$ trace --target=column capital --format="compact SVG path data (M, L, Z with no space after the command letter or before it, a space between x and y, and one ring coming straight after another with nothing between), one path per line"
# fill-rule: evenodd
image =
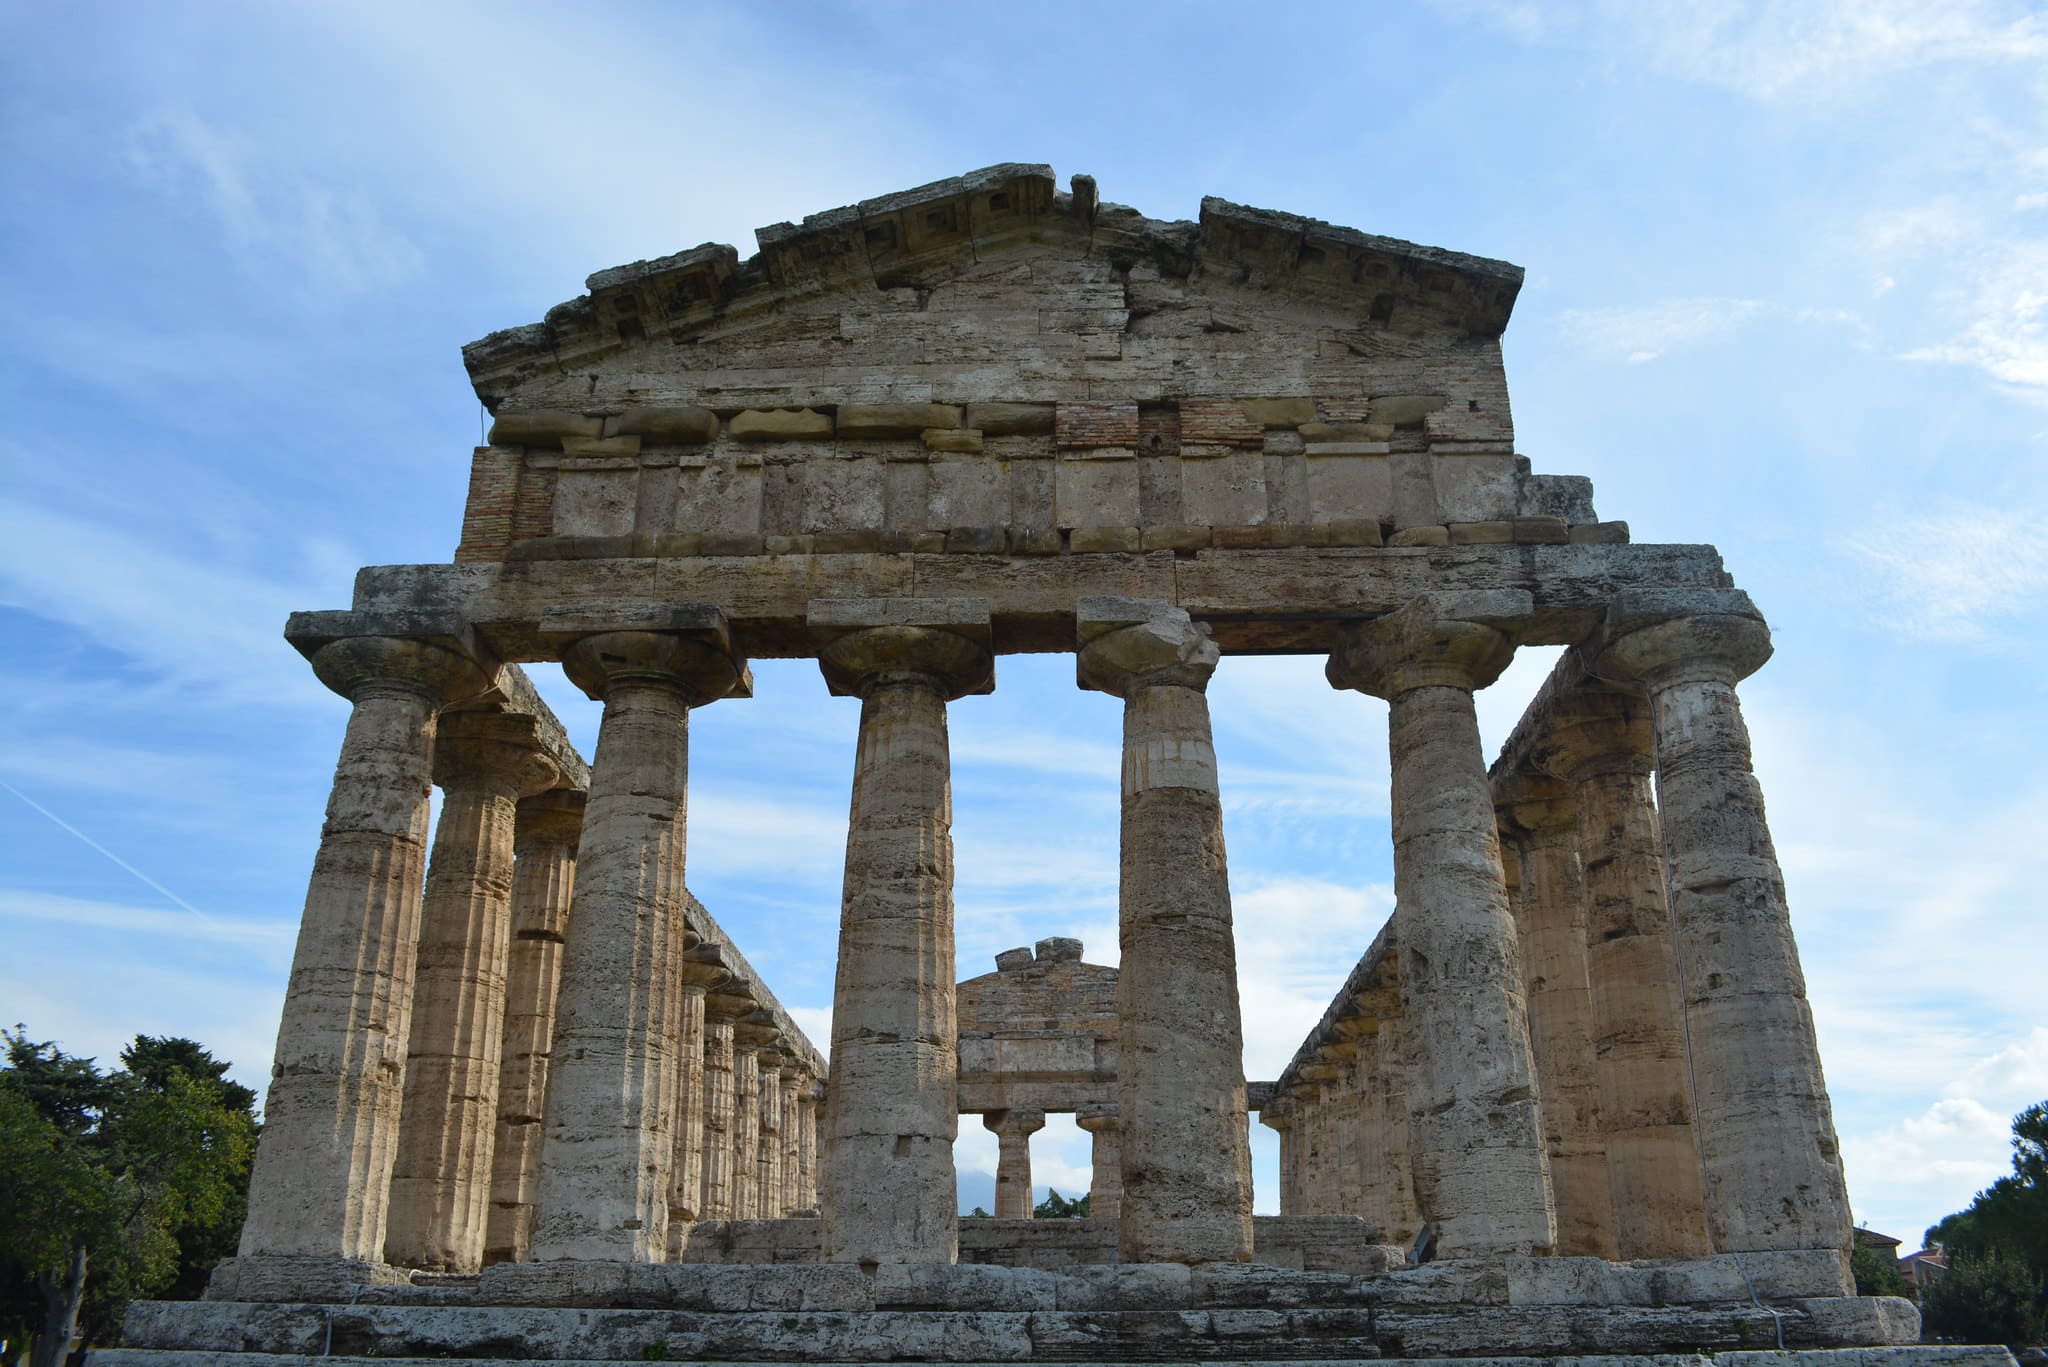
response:
M1299 1102L1291 1095L1274 1095L1259 1112L1260 1123L1277 1131L1283 1131L1293 1129L1299 1117Z
M587 793L581 790L553 788L539 794L523 798L518 804L515 821L515 848L523 848L529 845L566 847L572 851L580 844Z
M517 790L521 798L536 796L551 789L561 778L560 768L540 746L537 723L530 714L492 712L453 712L444 714L438 725L434 761L434 781L444 788L483 783L498 783Z
M1194 623L1186 611L1166 601L1087 594L1077 602L1077 679L1079 686L1125 698L1141 688L1171 685L1204 691L1221 656L1206 625Z
M989 600L979 598L952 599L814 599L808 606L807 623L829 691L835 696L865 696L872 688L895 681L922 680L937 688L948 700L993 689L993 664Z
M538 632L560 649L565 673L588 696L601 702L612 685L625 682L649 682L676 688L693 707L731 696L752 696L752 672L734 644L725 614L714 606L698 604L671 605L627 603L599 609L555 608L543 613Z
M1346 628L1326 667L1326 676L1335 688L1356 690L1388 700L1419 688L1438 686L1474 691L1493 682L1512 659L1516 628L1533 613L1533 596L1522 590L1483 591L1422 594L1394 612Z
M1115 1103L1089 1102L1080 1104L1075 1113L1075 1122L1079 1128L1091 1134L1101 1132L1117 1132L1121 1126L1119 1107Z
M988 1112L982 1115L983 1127L1001 1137L1023 1137L1042 1129L1046 1120L1045 1111L1037 1109L1014 1108Z
M1594 674L1614 682L1655 692L1680 684L1699 682L1732 686L1762 666L1773 652L1768 626L1746 593L1736 590L1687 590L1622 594L1609 608L1601 646L1590 667Z
M338 638L320 645L307 656L318 679L330 689L354 702L372 692L397 691L422 697L435 709L485 691L491 684L494 671L447 639L367 635Z
M743 981L730 977L725 982L709 992L706 999L706 1018L736 1023L753 1013L758 1007L758 1003L749 987Z
M1597 682L1589 682L1558 697L1551 704L1547 726L1533 756L1544 772L1573 783L1605 775L1648 776L1654 768L1654 742L1649 709L1641 694Z
M759 1009L739 1019L735 1025L735 1047L756 1051L757 1055L776 1050L781 1034L780 1026L772 1013Z
M1567 781L1549 774L1520 771L1494 782L1493 795L1496 814L1505 833L1547 844L1574 834L1577 828L1578 808L1575 790Z

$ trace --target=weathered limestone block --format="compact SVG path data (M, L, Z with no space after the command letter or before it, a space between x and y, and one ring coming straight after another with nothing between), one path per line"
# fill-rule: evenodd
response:
M1555 1233L1514 924L1508 908L1492 801L1474 710L1472 691L1496 679L1513 654L1512 630L1531 610L1529 594L1503 590L1476 594L1425 594L1400 610L1354 628L1329 663L1330 682L1387 699L1389 704L1398 937L1413 1063L1408 1099L1418 1201L1435 1234L1440 1257L1548 1251Z
M1438 503L1446 522L1483 522L1516 518L1520 491L1514 456L1504 453L1448 453L1432 452L1432 467Z
M1306 455L1308 518L1314 523L1346 518L1377 521L1392 518L1394 510L1393 485L1390 458L1383 450L1374 452L1310 448Z
M630 536L634 530L638 505L640 466L636 459L600 459L565 461L556 469L552 530L554 536Z
M1262 451L1213 446L1205 452L1183 445L1179 463L1182 518L1187 523L1215 526L1247 526L1265 523L1269 504L1265 478L1267 462Z
M1054 405L1049 403L978 402L967 405L964 416L965 427L979 430L986 436L1049 435L1054 431Z
M813 462L806 472L804 530L810 532L868 530L884 526L883 465L881 461L855 456Z
M1090 1218L1110 1220L1120 1219L1122 1189L1121 1182L1121 1128L1115 1103L1083 1103L1076 1113L1076 1125L1091 1135L1091 1182L1089 1196Z
M715 609L621 609L611 621L563 619L555 627L570 638L563 664L571 680L605 706L587 805L559 999L546 1108L546 1139L532 1256L536 1261L607 1258L646 1262L664 1257L674 1154L680 996L675 979L684 951L684 887L688 710L744 688L745 670Z
M1657 766L1657 796L1695 1081L1695 1116L1710 1232L1717 1252L1783 1249L1848 1249L1851 1225L1841 1161L1779 870L1734 686L1770 657L1770 633L1746 595L1729 589L1681 593L1625 593L1611 610L1595 673L1643 688L1649 700Z
M706 456L689 458L679 467L676 502L667 523L678 532L757 535L763 527L764 494L764 466L729 446L715 449Z
M494 418L487 440L489 445L528 446L559 446L565 438L595 438L602 435L602 419L569 412L551 411L528 411L502 414Z
M1220 653L1183 610L1166 603L1090 596L1079 600L1077 675L1082 685L1125 699L1121 827L1118 1111L1123 1124L1120 1255L1129 1262L1242 1262L1251 1256L1251 1184L1234 943L1216 764L1204 690Z
M833 1021L830 1085L823 1122L820 1194L828 1261L868 1264L954 1261L958 1207L951 1147L957 1134L950 767L946 728L946 702L992 683L987 600L814 601L808 619L832 691L862 698L862 712L853 786Z
M1030 1219L1033 1215L1031 1167L1028 1137L1044 1127L1045 1113L1039 1110L1016 1109L985 1113L982 1118L983 1126L998 1136L999 1149L995 1194L995 1218Z
M756 999L734 980L707 994L704 1061L704 1132L702 1142L703 1176L699 1220L723 1221L736 1218L737 1104L735 1045L735 1024L757 1008Z
M1587 920L1578 846L1578 807L1570 784L1542 776L1517 775L1494 786L1504 845L1512 848L1519 878L1511 880L1511 902L1519 934L1533 1058L1536 1066L1557 1223L1557 1252L1562 1256L1617 1257L1616 1237L1593 1027L1593 995L1587 969Z
M1055 464L1055 519L1061 528L1135 527L1140 519L1140 493L1139 464L1134 451L1124 448L1108 448L1066 453Z
M240 1248L241 1257L324 1258L374 1264L382 1255L409 1035L436 719L440 707L486 688L490 676L458 642L363 635L321 646L311 661L319 678L354 704L340 752L290 975Z
M834 435L833 415L804 409L747 410L733 416L727 423L727 432L734 440L753 442L795 440L828 440Z
M476 1272L484 1254L496 1129L510 946L516 804L553 786L560 773L542 752L532 716L456 712L443 718L436 743L435 777L445 793L425 885L415 976L415 997L384 1259L395 1265L451 1272Z
M558 789L521 801L515 818L512 929L498 1093L498 1128L492 1155L491 1211L487 1219L484 1264L524 1261L530 1252L534 1206L538 1191L547 1075L561 967L574 882L575 855L581 833L585 793Z
M1685 1025L1652 785L1653 743L1647 702L1621 691L1587 687L1576 690L1553 705L1546 762L1575 787L1577 840L1585 873L1586 941L1601 1115L1619 1258L1628 1259L1697 1257L1711 1252L1685 1050Z
M886 403L882 404L842 404L836 415L837 435L846 438L918 437L928 429L959 429L962 425L962 410L956 405L929 403Z
M628 436L640 438L649 445L700 444L715 440L718 430L717 416L708 409L694 406L630 408L605 420L604 433L606 437Z

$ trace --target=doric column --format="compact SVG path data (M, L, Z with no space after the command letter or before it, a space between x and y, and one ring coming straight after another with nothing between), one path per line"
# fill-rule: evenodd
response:
M1531 1039L1556 1212L1559 1255L1617 1257L1615 1211L1609 1192L1609 1171L1593 1025L1593 996L1588 984L1588 926L1578 850L1578 807L1571 786L1543 775L1517 774L1501 780L1494 793L1504 839L1513 847L1509 862L1519 867L1519 881L1511 897L1518 932Z
M756 1001L738 980L732 980L707 995L704 1060L704 1113L702 1147L702 1196L699 1219L736 1219L737 1103L735 1041L736 1022L756 1010Z
M1250 1163L1236 966L1220 799L1205 688L1220 656L1215 645L1184 611L1163 602L1083 596L1077 609L1079 683L1125 700L1120 844L1119 1111L1124 1127L1119 1257L1125 1262L1221 1262L1249 1260L1252 1250Z
M809 619L832 692L862 699L848 838L820 1179L826 1260L860 1264L953 1262L957 1251L957 1195L952 1147L958 1130L950 774L945 704L993 683L986 600L813 602Z
M1409 1067L1402 1016L1383 1016L1374 1041L1370 1080L1366 1098L1368 1123L1377 1140L1380 1176L1378 1217L1383 1241L1409 1248L1420 1229L1421 1217L1416 1199L1407 1092Z
M519 802L515 822L512 927L498 1100L498 1124L492 1159L491 1211L487 1222L484 1263L521 1262L529 1256L539 1177L548 1063L560 977L561 953L566 935L585 800L584 792L558 789Z
M1652 785L1653 747L1647 704L1640 696L1590 685L1571 691L1554 702L1544 759L1547 767L1575 789L1574 832L1584 876L1585 943L1600 1116L1618 1254L1623 1259L1694 1257L1711 1252L1685 1050L1684 1021Z
M1513 654L1508 628L1533 610L1527 592L1426 594L1393 613L1351 628L1327 667L1330 681L1389 701L1397 932L1412 1069L1408 1099L1418 1192L1440 1258L1526 1253L1550 1249L1555 1236L1515 929L1507 902L1492 800L1472 693L1496 679Z
M818 1121L824 1102L824 1083L814 1081L805 1091L801 1108L800 1161L799 1196L801 1209L816 1212L820 1202L818 1186Z
M778 1034L757 1056L760 1125L757 1140L755 1219L778 1219L783 1213L780 1203L782 1141L781 1072L783 1060Z
M718 612L685 608L648 613L627 630L582 623L556 623L564 634L589 627L564 650L564 667L572 682L605 704L590 786L559 999L546 1110L547 1129L532 1257L536 1260L578 1259L657 1260L664 1258L672 1177L680 1006L677 972L685 947L684 904L688 710L746 688L745 673Z
M407 1051L425 855L425 822L437 712L450 701L482 691L491 678L462 647L448 640L363 636L333 640L311 655L320 680L354 704L341 747L292 965L240 1248L243 1257L288 1256L375 1263L382 1254Z
M1733 590L1627 595L1612 608L1595 673L1642 687L1650 702L1662 836L1694 1083L1695 1115L1709 1229L1716 1251L1849 1248L1851 1223L1839 1151L1779 869L1734 685L1764 663L1771 651L1769 632L1747 595Z
M1101 1219L1120 1218L1121 1198L1121 1129L1115 1103L1085 1103L1076 1113L1076 1124L1091 1135L1091 1160L1090 1217Z
M772 1051L777 1031L767 1012L758 1011L736 1023L734 1030L733 1074L734 1102L732 1138L732 1219L760 1219L760 1148L762 1115L761 1060L763 1049Z
M1280 1214L1291 1216L1301 1214L1298 1197L1297 1105L1293 1098L1276 1092L1259 1112L1260 1123L1275 1131L1279 1141L1278 1180Z
M674 1157L669 1204L669 1260L679 1260L691 1225L702 1216L706 1096L706 1003L710 990L726 981L731 974L718 945L706 943L689 948L677 973L680 1004L677 1056L677 1119L674 1138Z
M1028 1138L1043 1127L1046 1117L1041 1109L1010 1109L985 1113L982 1118L984 1127L997 1135L999 1146L995 1191L995 1217L1012 1219L1030 1219L1033 1213L1031 1167Z
M776 1203L773 1213L776 1218L789 1216L809 1205L800 1195L801 1165L801 1112L804 1090L810 1079L810 1070L792 1055L785 1060L780 1074L781 1092L781 1158Z
M435 752L435 779L444 792L423 897L411 1030L385 1252L392 1265L446 1272L473 1272L482 1267L497 1115L511 930L515 812L518 799L544 791L558 779L558 769L541 750L533 717L497 713L452 713L441 718Z

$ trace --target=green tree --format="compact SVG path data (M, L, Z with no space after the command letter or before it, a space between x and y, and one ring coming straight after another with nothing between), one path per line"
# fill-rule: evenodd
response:
M1033 1215L1035 1219L1081 1219L1088 1217L1090 1197L1085 1194L1074 1201L1063 1198L1057 1190L1048 1188L1048 1198L1034 1206Z
M2012 1121L2013 1172L1978 1193L1969 1207L1942 1220L1926 1232L1927 1241L1953 1254L1982 1257L1998 1250L2021 1259L2039 1276L2048 1275L2048 1100L2021 1111Z
M81 1326L90 1342L110 1334L130 1298L158 1293L177 1282L185 1260L180 1234L212 1235L235 1214L236 1192L245 1193L255 1127L245 1089L236 1088L233 1105L218 1074L195 1077L181 1057L205 1074L216 1061L190 1041L137 1039L130 1071L102 1073L92 1061L66 1055L52 1043L31 1041L18 1029L5 1033L6 1061L0 1072L0 1330L10 1342L31 1341L31 1367L57 1367Z
M2013 1344L2039 1341L2048 1330L2048 1100L2022 1110L2012 1121L2013 1172L1978 1193L1968 1208L1947 1217L1926 1231L1927 1244L1944 1249L1950 1265L1923 1296L1923 1315L1929 1334L1952 1339Z
M1905 1289L1896 1258L1892 1253L1858 1243L1851 1251L1850 1265L1857 1294L1861 1296L1904 1296Z
M1925 1331L1931 1337L1970 1343L2000 1343L2015 1349L2042 1341L2044 1335L2043 1282L2022 1260L2008 1253L1994 1251L1985 1255L1959 1255L1924 1294L1922 1306Z

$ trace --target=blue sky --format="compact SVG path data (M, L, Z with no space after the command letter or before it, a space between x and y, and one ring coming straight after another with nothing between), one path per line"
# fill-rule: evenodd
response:
M1775 625L1778 655L1743 691L1800 937L1858 1218L1909 1240L2005 1168L2008 1116L2048 1093L2044 651L2048 569L2048 17L2019 4L1885 0L1686 4L484 6L427 4L0 7L0 859L0 1018L106 1058L137 1031L194 1035L261 1085L345 704L321 689L278 633L289 610L345 606L356 566L449 558L480 418L458 347L492 329L534 321L596 269L715 240L752 250L752 228L1005 160L1043 160L1156 217L1193 217L1205 193L1524 264L1529 276L1505 341L1521 449L1541 471L1591 475L1602 516L1629 520L1639 541L1714 542ZM1229 659L1213 683L1252 1076L1275 1074L1391 906L1383 705L1327 689L1315 659ZM1008 946L1065 933L1114 956L1117 704L1077 690L1065 656L1003 659L996 693L954 707L961 974ZM695 718L689 882L819 1037L824 1037L855 714L807 664L763 662L754 701L722 703ZM1057 1119L1034 1144L1040 1185L1085 1188L1086 1136ZM1550 661L1531 651L1480 702L1489 744L1502 740ZM547 668L534 672L588 754L596 712ZM968 1121L962 1172L993 1172L994 1139ZM1273 1147L1255 1126L1260 1210L1273 1209Z

